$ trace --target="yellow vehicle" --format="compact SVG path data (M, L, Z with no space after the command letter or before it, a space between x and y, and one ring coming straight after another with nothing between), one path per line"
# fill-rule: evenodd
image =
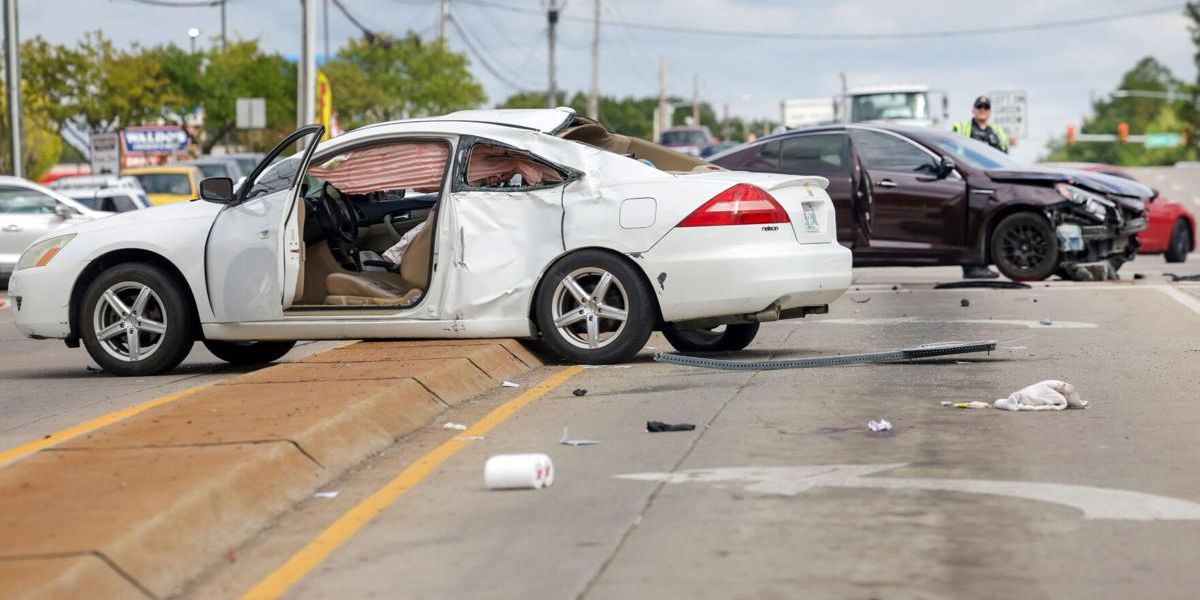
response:
M203 177L198 169L193 166L149 166L125 169L120 172L122 176L131 176L137 179L146 193L151 205L155 206L183 201L189 201L198 198L198 185Z

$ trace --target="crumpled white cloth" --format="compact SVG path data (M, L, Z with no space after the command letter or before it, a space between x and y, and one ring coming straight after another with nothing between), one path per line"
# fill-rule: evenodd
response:
M1015 411L1029 411L1062 410L1070 408L1082 409L1087 408L1088 402L1082 399L1074 386L1066 382L1057 380L1046 380L1029 386L1011 394L1008 398L998 399L993 403L994 408Z
M428 220L426 220L404 233L399 241L383 253L383 258L397 266L401 264L404 253L411 244L413 240L428 224Z

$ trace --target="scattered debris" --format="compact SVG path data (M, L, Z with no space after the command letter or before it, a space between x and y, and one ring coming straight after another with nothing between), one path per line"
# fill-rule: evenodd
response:
M852 302L860 304L864 304L870 302L871 298L870 297L866 297L861 299L853 297L849 297Z
M236 549L232 549L228 551L227 550L226 559L228 563L232 564L236 563L238 558Z
M104 371L103 369L89 365L85 365L85 371L88 373L103 373Z
M985 402L980 401L958 402L942 401L941 405L945 407L952 407L960 409L970 409L991 408L991 405Z
M881 418L877 420L870 420L867 425L870 431L875 432L884 432L891 431L893 427L891 423L884 419Z
M1045 318L1039 321L1039 325L1049 326L1053 325L1053 320L1049 318Z
M1068 383L1057 380L1045 380L1029 386L1011 394L1008 398L998 399L993 403L994 408L1013 411L1029 411L1062 410L1069 408L1085 409L1089 403L1081 398L1075 387Z
M963 307L970 307L970 302L968 299L964 298L960 300L960 306Z
M1031 289L1030 285L1018 282L998 280L964 280L962 281L940 283L936 284L933 289L960 289L979 288L1002 289Z
M1028 348L1025 346L1007 346L1009 347L1004 347L1001 349L1008 350L1024 350Z
M580 388L578 388L572 391L573 395L577 397L582 397L587 395L588 391L588 390Z
M695 425L688 423L671 424L655 421L647 421L646 426L646 431L651 432L690 431L695 429Z
M486 439L485 436L457 436L453 439L463 441L475 441L482 440Z
M596 440L580 439L569 439L568 427L565 424L562 436L559 442L561 445L576 446L583 446L598 445L602 442Z
M1185 281L1200 281L1200 275L1179 275L1171 273L1163 273L1167 276L1174 282Z
M898 291L899 289L900 288L896 285L893 285L891 288L892 291Z
M735 361L687 356L669 353L659 353L654 355L654 361L687 366L728 370L767 370L827 367L857 364L880 363L889 363L967 353L995 351L997 343L993 341L981 341L979 342L951 342L927 344L904 349L875 352L800 359L753 361Z
M446 422L442 427L442 429L449 430L455 430L462 431L468 429L467 425L463 424L456 423L450 422Z
M553 465L549 455L538 453L528 454L504 454L491 456L486 460L484 477L486 487L493 490L508 489L539 489L551 486L554 479Z
M520 385L514 382L508 381L507 380L502 383L502 387L511 388L515 388L520 387Z
M318 492L314 493L313 497L321 499L333 499L337 497L341 492L336 490L334 491L326 491Z
M1134 273L1133 278L1133 279L1138 280L1145 279L1146 275L1142 273Z

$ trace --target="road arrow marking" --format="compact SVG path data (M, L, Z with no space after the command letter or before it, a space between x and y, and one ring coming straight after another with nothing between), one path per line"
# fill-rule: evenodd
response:
M747 491L768 494L795 496L813 487L830 487L927 490L995 495L1060 504L1078 509L1086 519L1142 520L1200 520L1200 503L1146 493L1082 485L1019 481L874 477L870 475L906 466L906 462L889 464L801 466L795 467L749 467L688 470L670 473L641 473L615 476L624 479L672 483L711 483L742 482Z

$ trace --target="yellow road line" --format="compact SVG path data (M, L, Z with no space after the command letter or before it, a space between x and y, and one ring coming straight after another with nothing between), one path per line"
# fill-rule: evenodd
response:
M206 384L163 396L110 413L101 416L77 425L55 432L40 439L28 442L7 450L0 451L0 466L25 457L42 449L120 421L152 408L171 402L189 394L205 388L212 384Z
M252 588L241 596L241 600L264 600L277 598L302 579L378 514L423 480L428 474L472 442L459 438L485 435L523 407L543 396L583 370L581 366L572 366L556 373L519 396L494 409L478 422L458 436L443 443L408 466L393 479L342 515L310 542L291 556L287 561L261 580Z

